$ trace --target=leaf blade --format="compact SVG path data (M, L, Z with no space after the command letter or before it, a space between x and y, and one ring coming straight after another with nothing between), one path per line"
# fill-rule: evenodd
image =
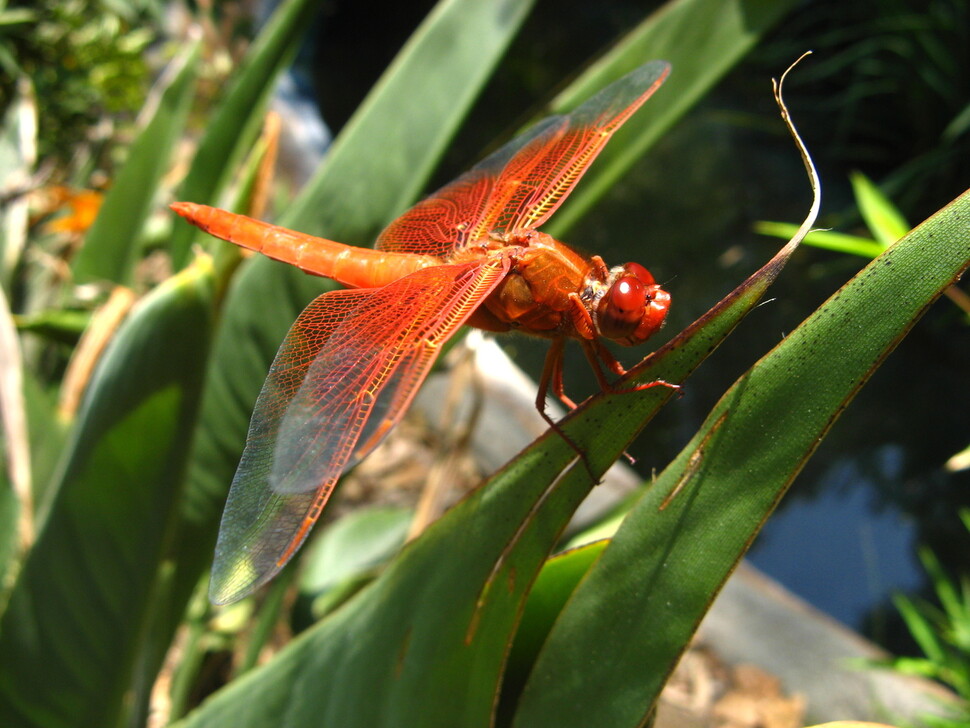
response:
M211 269L201 263L163 285L145 300L122 327L97 370L50 493L54 501L14 588L0 627L0 716L3 725L112 725L121 714L133 684L132 665L143 648L141 630L154 606L151 597L164 546L175 518L182 476L211 328Z
M698 433L635 506L605 552L570 599L544 647L522 699L516 725L587 725L591 715L610 725L639 725L651 708L665 680L711 600L798 471L856 392L929 305L970 262L970 196L968 192L875 260L737 382L722 398ZM683 489L664 511L659 508L678 486ZM602 614L608 604L610 619L596 622L591 615ZM576 701L579 678L587 701ZM850 332L843 328L846 317L854 323ZM595 699L609 694L608 702Z
M197 72L201 54L201 40L196 40L177 57L168 70L172 80L161 94L156 111L129 150L127 161L114 180L73 264L74 276L80 281L108 280L120 284L129 284L136 257L137 246L156 194L159 183L170 162L171 153L184 125L194 93Z

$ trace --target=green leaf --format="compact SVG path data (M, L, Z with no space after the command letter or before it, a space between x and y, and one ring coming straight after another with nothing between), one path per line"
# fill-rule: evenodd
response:
M181 135L194 92L201 46L197 40L183 51L167 70L168 84L160 96L155 113L129 149L127 161L114 180L95 221L86 234L83 246L74 262L73 269L77 281L107 280L120 284L130 283L132 269L137 259L138 247L146 221L154 203L162 176L168 169L175 143Z
M925 655L929 658L929 662L942 665L946 657L945 652L932 625L927 619L922 610L910 599L903 595L897 595L893 598L893 602L907 626L908 631Z
M963 608L956 584L950 579L937 557L929 548L924 547L919 550L919 558L933 586L935 592L944 612L951 621L959 617Z
M36 519L40 504L46 503L51 479L65 440L66 425L57 414L54 397L43 389L29 368L22 371L22 394L28 430L27 440L29 446L31 497L25 500L31 501L32 511L27 523L21 520L24 516L21 507L21 501L12 489L5 461L4 466L4 480L0 497L0 531L3 535L3 541L0 545L0 571L5 571L0 589L0 615L6 608L8 596L16 584L15 575L26 555L24 537L30 538L36 527ZM9 441L11 434L5 431L3 436Z
M280 718L289 725L321 725L361 726L488 725L506 642L494 637L511 629L519 599L558 531L554 521L564 522L590 485L581 467L557 482L554 475L571 456L563 441L547 438L543 450L536 448L508 468L486 488L479 489L430 528L423 537L409 546L378 580L349 603L285 648L267 668L256 669L218 693L188 719L187 726L220 725L259 726ZM540 501L545 512L554 511L545 524L534 509ZM549 490L551 481L564 486L568 479L570 486Z
M237 167L242 156L252 145L264 118L268 99L281 70L288 66L297 51L299 41L313 15L319 11L319 5L311 0L289 0L279 6L250 48L233 77L231 86L208 122L189 171L176 193L177 199L208 204L219 204L218 197ZM175 226L169 245L175 269L182 267L197 230L187 225Z
M327 527L307 550L300 580L301 592L316 595L334 588L346 579L356 577L362 572L373 568L389 559L404 544L413 514L410 509L383 507L371 507L352 513Z
M806 244L821 248L868 258L874 258L909 231L910 227L899 211L883 193L866 177L857 171L850 176L857 203L867 225L876 240L836 232L821 230L812 231L805 239ZM760 222L755 225L755 231L762 234L788 239L798 227L792 224L773 222Z
M901 213L871 180L860 172L854 172L850 176L854 194L860 211L867 226L874 237L883 247L887 247L898 240L909 231L910 227Z
M19 558L33 536L33 505L32 466L24 382L23 357L5 292L0 291L0 351L4 352L0 360L0 430L2 434L2 449L0 453L0 614L3 610Z
M28 23L36 22L38 18L36 11L25 8L6 9L4 6L0 13L0 24L4 29L5 32L12 26Z
M41 510L43 505L48 503L53 489L52 483L58 466L57 462L63 450L67 435L69 425L57 412L56 393L45 389L30 369L24 369L23 390L29 429L29 440L31 452L31 467L35 510Z
M650 713L661 688L713 598L791 482L846 405L925 310L970 263L970 196L968 192L876 259L740 379L720 400L699 432L637 503L600 559L573 594L546 641L521 700L515 726L641 725Z
M870 239L831 231L816 230L809 233L804 240L805 244L824 249L861 256L871 260L885 250L885 246ZM755 232L762 234L784 239L789 239L799 227L795 224L774 222L759 222L755 224Z
M528 595L510 653L503 680L499 713L502 717L501 723L508 723L508 717L513 711L538 655L555 621L577 585L609 543L604 539L587 543L555 555L547 560Z
M49 509L38 523L39 535L14 588L0 627L0 724L7 726L107 726L116 724L126 710L134 714L144 711L148 688L133 671L143 650L167 650L169 634L162 646L146 644L144 629L154 608L155 581L173 529L212 324L212 268L204 259L159 287L134 309L103 357L89 388L49 495Z
M0 473L0 535L0 592L0 609L5 608L9 590L7 585L11 583L17 566L17 560L20 552L18 534L20 519L22 512L20 502L12 486L7 469L5 467Z
M15 316L14 321L18 330L22 332L28 331L55 341L76 345L81 336L91 320L91 311L63 309L50 309L32 314Z
M681 0L668 3L647 18L586 71L577 81L555 99L552 109L557 112L574 107L580 101L650 58L665 59L673 65L671 75L654 97L618 131L578 186L543 230L557 239L591 208L601 196L615 184L661 135L714 86L795 3L791 0Z

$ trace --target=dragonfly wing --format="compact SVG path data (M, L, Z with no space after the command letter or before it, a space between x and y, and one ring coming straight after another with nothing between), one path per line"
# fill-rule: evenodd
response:
M515 138L455 180L418 203L393 221L377 238L376 247L382 250L426 254L445 257L482 237L480 231L482 220L486 218L489 207L494 205L496 183L507 164L520 149L535 139L555 134L564 122L563 117L556 116L545 119Z
M496 190L501 190L502 203L481 223L486 232L536 228L542 225L562 203L617 129L656 91L666 78L670 68L666 62L654 61L638 68L602 90L567 115L557 133L536 138L510 159L496 183Z
M506 256L495 256L480 262L428 267L378 289L336 291L320 295L297 319L279 350L256 405L244 453L232 484L220 527L209 595L213 603L229 603L246 595L275 575L301 545L319 516L341 474L373 448L400 418L433 364L442 344L459 328L508 271L509 262Z
M669 63L655 60L633 71L593 96L569 114L547 118L488 157L459 178L416 205L390 224L378 238L378 247L384 250L423 253L444 257L492 233L539 227L557 209L613 134L662 84L669 72Z

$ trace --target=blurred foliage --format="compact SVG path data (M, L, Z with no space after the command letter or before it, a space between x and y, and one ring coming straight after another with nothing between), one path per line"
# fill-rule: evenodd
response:
M79 144L90 141L101 123L133 118L145 100L151 73L145 53L156 37L155 13L151 6L116 2L80 0L30 0L10 3L0 14L0 113L6 110L13 97L17 78L23 74L33 82L39 102L39 154L46 159L70 160Z
M768 71L809 47L816 52L816 60L798 81L800 98L793 100L793 113L805 123L809 144L831 163L825 165L828 172L845 176L859 168L876 181L911 219L922 219L968 186L970 179L970 4L962 0L874 0L864 3L835 0L811 0L803 3L758 51L758 66Z
M901 673L934 679L953 690L958 699L955 703L947 706L948 714L943 716L919 716L922 722L934 728L959 728L970 725L970 575L951 576L930 549L922 547L918 555L929 578L935 597L933 601L897 594L893 600L923 657L900 657L872 664L891 668ZM970 510L963 510L960 516L965 527L970 533Z

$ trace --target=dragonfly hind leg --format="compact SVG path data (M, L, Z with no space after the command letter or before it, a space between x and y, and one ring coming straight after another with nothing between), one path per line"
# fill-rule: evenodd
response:
M554 395L571 411L577 408L576 403L565 394L563 384L563 353L565 342L564 338L553 339L546 357L538 388L535 405L540 415L546 422L581 459L587 472L594 481L599 482L599 478L594 474L585 451L568 436L559 425L546 411L546 398L551 388Z
M613 394L620 394L641 391L657 386L663 386L681 392L681 386L661 380L657 380L627 388L617 387L616 383L609 382L603 369L603 364L613 373L620 377L626 376L627 371L605 346L597 339L588 340L584 339L581 343L585 354L596 376L602 391ZM632 466L637 460L624 450L623 455Z

